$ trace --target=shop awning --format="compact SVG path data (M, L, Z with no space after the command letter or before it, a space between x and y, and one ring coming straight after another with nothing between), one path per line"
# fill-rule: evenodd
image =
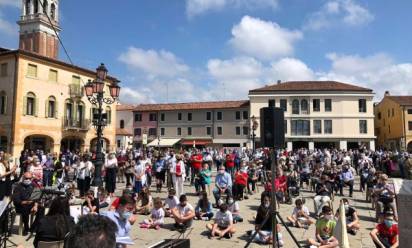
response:
M160 141L156 138L147 145L149 147L158 147L156 146L165 147L171 147L180 141L181 139L163 138L160 139Z
M212 143L212 140L210 139L194 139L192 140L184 140L180 143L183 145L190 146L202 145L201 146L207 145Z

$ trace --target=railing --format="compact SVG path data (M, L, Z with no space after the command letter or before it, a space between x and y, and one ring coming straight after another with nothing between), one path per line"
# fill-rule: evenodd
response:
M77 84L70 84L69 87L69 93L71 97L71 98L78 97L80 98L83 97L83 92L84 94L83 87Z
M79 120L69 119L65 118L63 122L63 125L64 129L68 129L85 130L89 130L90 126L91 123L89 119L83 119Z

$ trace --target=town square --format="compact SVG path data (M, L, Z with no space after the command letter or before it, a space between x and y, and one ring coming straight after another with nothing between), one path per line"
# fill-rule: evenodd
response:
M412 57L408 47L412 41L408 26L412 2L401 0L395 3L367 0L176 0L172 1L150 0L135 1L0 0L0 247L37 248L224 247L390 248L411 246L412 166Z

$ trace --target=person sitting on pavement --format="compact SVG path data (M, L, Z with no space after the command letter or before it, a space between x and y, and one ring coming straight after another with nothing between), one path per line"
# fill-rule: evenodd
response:
M394 214L392 210L391 209L387 209L384 214L384 218L383 222L378 224L370 233L370 235L374 243L377 248L395 248L399 247L399 230L398 225L394 220Z
M225 168L224 166L220 166L218 173L215 179L215 188L213 192L215 199L216 205L217 207L222 194L227 194L228 197L232 197L232 180L231 176L227 171L226 173Z
M332 210L329 206L323 206L322 209L322 213L321 218L317 220L316 225L316 240L312 239L308 239L308 242L311 246L315 247L324 248L334 248L339 246L339 241L333 236L334 230L336 226L336 220L335 220L333 215Z
M120 200L122 196L127 196L134 198L133 196L134 194L133 189L127 188L122 191L122 195L121 197L117 197L111 204L109 210L111 211L115 211L118 207Z
M326 175L322 175L320 179L320 182L317 183L315 191L316 192L316 196L314 198L315 213L318 217L322 211L322 207L327 204L331 201L331 194L332 190L328 181L328 177Z
M176 207L176 208L172 209L172 215L174 218L175 222L174 227L183 230L188 228L191 227L195 213L194 209L191 204L187 203L187 198L185 194L182 194L179 199L179 203Z
M137 214L146 215L150 214L150 212L153 206L153 199L150 193L150 191L148 187L143 187L142 191L138 196L136 203L136 212ZM140 202L140 206L137 206L139 202Z
M349 204L349 200L345 198L342 199L342 200L344 204L346 221L347 231L349 233L353 235L356 235L357 232L360 228L360 224L359 217L358 217L356 209ZM336 211L335 218L339 218L339 209Z
M94 197L94 192L93 190L89 190L86 195L83 204L83 211L84 211L88 214L97 214L99 211L98 205L99 205L98 201L99 200Z
M243 162L242 161L240 170L239 170L235 173L234 182L234 187L233 191L234 195L234 199L238 200L242 200L244 195L243 192L247 185L248 176L247 172L245 168L245 163Z
M233 222L236 224L238 222L243 222L243 218L240 215L240 208L238 202L233 199L234 198L229 198L228 201L228 208L229 210L232 214L233 218Z
M168 193L168 197L166 198L164 203L165 215L167 217L171 217L172 215L172 210L177 207L177 206L179 203L179 199L177 198L175 189L171 188Z
M382 211L386 208L390 208L394 214L394 217L395 221L398 221L397 211L396 206L396 204L394 200L395 196L395 192L394 185L388 183L388 177L386 174L382 174L379 179L379 186L376 186L378 187L374 189L374 194L378 196L377 199L376 207L377 213L377 217L380 218L382 217Z
M145 219L140 225L141 228L149 228L147 229L153 228L157 230L161 229L160 228L164 223L165 212L164 212L163 208L163 204L160 198L158 197L154 199L154 207L151 212L151 215L149 219Z
M203 191L201 191L199 196L199 200L195 209L195 213L196 215L195 219L199 220L203 220L207 221L213 218L214 214L212 209L212 205L210 201L208 199L207 192Z
M207 228L210 232L210 238L217 236L221 238L223 237L227 238L231 238L232 236L235 232L232 213L228 210L228 206L225 202L219 206L219 210L216 214L213 225L210 223L206 225Z
M352 197L353 193L354 180L354 176L353 173L348 164L344 164L346 165L343 165L343 169L340 175L340 183L339 185L340 195L343 196L343 187L346 185L350 186L349 187L349 197Z
M304 201L301 199L296 199L295 202L295 208L294 208L291 216L287 217L287 218L291 223L294 226L300 228L308 228L309 224L310 225L315 223L310 219L309 213L310 215L308 208L304 205Z

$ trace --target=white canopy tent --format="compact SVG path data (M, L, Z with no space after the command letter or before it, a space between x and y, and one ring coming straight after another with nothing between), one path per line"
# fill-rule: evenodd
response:
M181 140L181 139L164 138L160 138L160 143L158 138L156 138L147 145L149 147L171 147L173 146Z

